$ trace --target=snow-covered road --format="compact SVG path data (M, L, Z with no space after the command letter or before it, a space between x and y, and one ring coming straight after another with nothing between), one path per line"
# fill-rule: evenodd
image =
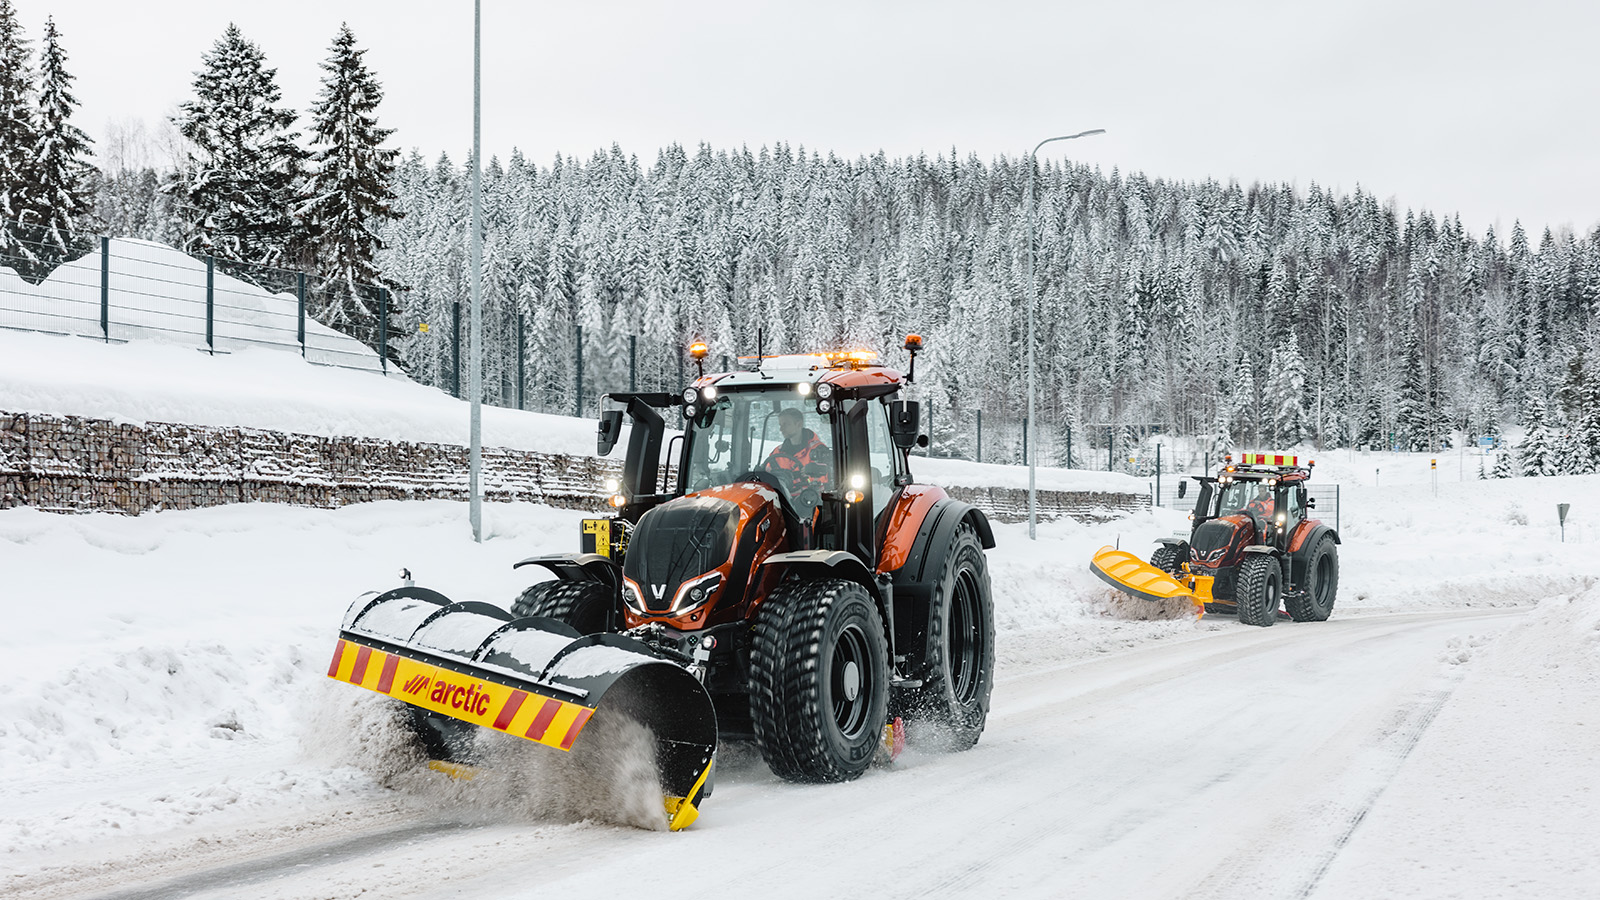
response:
M364 791L329 802L263 808L250 822L206 835L148 842L128 856L72 853L77 865L19 873L7 885L16 897L353 897L542 896L604 899L632 892L658 898L732 896L759 885L762 896L1290 897L1353 896L1324 890L1351 848L1360 847L1365 820L1403 783L1417 779L1411 757L1456 696L1472 650L1527 618L1526 609L1373 614L1254 630L1223 621L1085 661L1010 672L997 686L990 727L976 750L952 756L914 753L849 785L797 786L775 781L749 747L727 747L716 793L696 827L676 836L596 824L559 825L513 821L429 786L407 792ZM1431 872L1411 869L1410 881L1385 881L1389 893L1430 896ZM1447 745L1441 763L1470 771L1475 755Z

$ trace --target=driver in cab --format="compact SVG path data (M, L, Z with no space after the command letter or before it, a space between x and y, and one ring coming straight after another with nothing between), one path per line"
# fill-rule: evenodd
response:
M791 496L795 496L808 485L827 485L828 474L808 474L806 469L814 463L826 468L830 462L829 450L813 430L804 427L803 413L799 408L788 407L781 410L778 416L779 427L784 439L782 443L773 449L763 464L765 470L776 475L788 486Z

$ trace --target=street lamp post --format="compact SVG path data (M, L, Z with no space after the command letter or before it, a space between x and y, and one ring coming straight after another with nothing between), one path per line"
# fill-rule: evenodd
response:
M470 290L469 375L470 409L469 460L469 516L474 542L482 542L481 475L481 401L482 339L481 293L482 264L481 145L481 0L474 0L473 137L471 184Z
M1026 212L1028 235L1027 260L1028 290L1027 417L1027 428L1036 430L1035 401L1035 316L1036 296L1034 271L1035 262L1034 185L1037 153L1045 144L1106 133L1104 129L1094 129L1073 134L1048 138L1038 143L1030 154L1028 160L1028 179L1026 191ZM1028 472L1028 516L1030 540L1036 540L1037 505L1036 500L1036 459L1038 440L1036 434L1026 436Z

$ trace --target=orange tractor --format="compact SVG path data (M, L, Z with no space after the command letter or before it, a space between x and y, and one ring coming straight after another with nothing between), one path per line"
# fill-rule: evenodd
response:
M1161 545L1145 564L1133 555L1107 546L1096 553L1090 568L1103 580L1122 591L1146 599L1187 599L1207 609L1236 612L1241 623L1269 627L1279 618L1281 606L1294 621L1324 621L1330 616L1338 590L1338 534L1332 527L1308 516L1316 502L1306 494L1313 462L1301 467L1296 456L1246 453L1236 465L1230 455L1219 475L1193 478L1200 486L1189 535L1157 539ZM1187 482L1180 482L1179 497L1186 496Z
M394 695L412 706L416 727L434 759L469 763L474 725L570 750L591 715L623 714L648 726L653 734L671 828L687 826L709 789L717 737L753 740L773 772L795 782L833 782L857 778L881 751L899 752L907 719L951 749L970 747L984 730L992 686L995 626L985 552L995 543L984 513L912 478L908 451L925 444L917 402L899 397L912 380L921 338L910 336L911 368L904 375L860 351L754 358L746 371L701 375L680 393L613 393L599 423L599 452L608 455L631 420L622 477L609 501L615 515L582 521L581 552L534 556L516 565L542 567L556 576L526 589L508 611L483 603L457 603L412 585L359 601L347 615L331 677ZM683 430L666 441L666 410ZM428 687L442 680L454 686L439 699Z

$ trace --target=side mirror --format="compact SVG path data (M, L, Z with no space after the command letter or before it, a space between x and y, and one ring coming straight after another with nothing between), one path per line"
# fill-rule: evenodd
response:
M620 437L624 414L622 410L603 411L599 418L597 433L597 451L600 456L607 456L615 446Z
M1179 482L1177 493L1178 498L1181 499L1186 498L1188 481L1184 480Z
M888 404L889 423L892 440L899 449L908 450L914 446L926 446L926 437L918 444L920 422L920 403L916 401L895 401Z

